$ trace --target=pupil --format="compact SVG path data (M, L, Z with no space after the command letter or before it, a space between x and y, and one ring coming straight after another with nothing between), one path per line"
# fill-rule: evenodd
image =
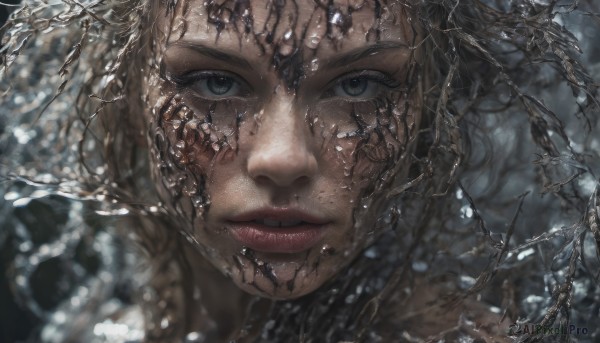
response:
M360 95L365 92L368 84L368 81L362 78L355 78L348 80L342 84L344 90L347 94L352 96L356 96Z
M209 90L213 93L217 95L222 95L228 92L233 86L233 81L231 78L220 76L216 76L208 78L207 82L207 86Z

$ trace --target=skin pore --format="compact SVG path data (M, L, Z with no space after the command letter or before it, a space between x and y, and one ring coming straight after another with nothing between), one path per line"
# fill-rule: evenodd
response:
M154 174L159 193L173 219L171 229L181 231L191 244L185 251L192 266L205 259L244 292L274 299L293 299L312 292L336 275L359 253L375 240L385 225L382 216L389 205L384 189L406 182L421 112L418 69L415 60L416 33L408 21L407 9L401 3L382 9L377 2L334 2L325 6L313 1L267 2L260 1L215 3L192 0L179 2L170 14L165 8L158 13L149 62L150 72L142 84L149 104L155 105L147 109Z

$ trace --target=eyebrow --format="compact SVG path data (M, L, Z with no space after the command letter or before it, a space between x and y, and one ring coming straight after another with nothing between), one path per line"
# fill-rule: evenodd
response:
M186 41L179 41L167 45L167 50L173 46L186 48L194 51L198 53L214 59L228 63L243 68L254 69L250 63L246 59L224 51L203 44Z
M332 59L323 66L326 68L333 69L344 66L356 61L375 54L382 51L393 49L411 49L408 45L403 43L395 42L384 41L365 47L358 48L350 51Z
M323 67L333 69L344 66L356 61L373 55L382 51L394 49L411 49L407 44L397 42L383 41L372 45L355 49L334 58L327 62ZM184 41L179 41L167 45L167 49L174 46L190 49L196 52L214 59L225 62L243 68L254 70L252 64L246 59L210 46L199 43Z

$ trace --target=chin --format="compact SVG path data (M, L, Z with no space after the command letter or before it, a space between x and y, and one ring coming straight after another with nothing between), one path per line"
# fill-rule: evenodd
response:
M293 262L267 262L260 264L247 265L247 260L245 265L239 265L236 271L231 276L233 282L242 290L250 294L259 296L275 300L289 300L301 297L311 293L316 290L321 286L330 278L319 270L306 268L308 262L301 263Z

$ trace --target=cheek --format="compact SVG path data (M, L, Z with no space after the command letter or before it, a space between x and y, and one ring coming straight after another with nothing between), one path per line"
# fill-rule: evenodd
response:
M179 96L173 95L158 96L150 115L149 136L153 175L159 195L168 211L177 219L190 224L195 218L202 217L210 202L206 188L206 179L212 162L219 153L219 137L210 131L210 127L202 126L191 110L184 104ZM191 229L190 225L185 225L185 229Z

